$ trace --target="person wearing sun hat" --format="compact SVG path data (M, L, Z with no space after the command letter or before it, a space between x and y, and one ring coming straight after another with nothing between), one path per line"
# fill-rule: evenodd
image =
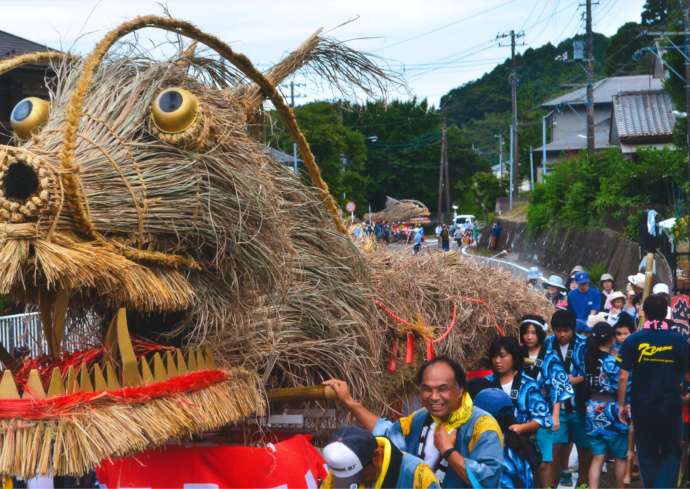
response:
M563 278L557 275L550 275L547 279L543 281L543 285L546 290L546 297L554 306L558 304L561 300L565 298L565 293L567 289L564 282Z
M385 488L439 489L440 485L430 467L417 457L401 451L385 437L375 437L367 430L354 426L347 426L338 430L331 435L329 442L323 449L322 454L328 468L328 475L321 485L321 489L332 489L366 487Z
M636 294L641 295L643 291L645 283L645 274L641 273L636 273L638 274L627 276L628 285L629 289L633 290Z
M610 298L614 291L615 281L613 276L609 273L605 273L601 275L599 283L600 283L601 287L602 298L603 302L602 307L604 311L608 311L611 307L610 302Z

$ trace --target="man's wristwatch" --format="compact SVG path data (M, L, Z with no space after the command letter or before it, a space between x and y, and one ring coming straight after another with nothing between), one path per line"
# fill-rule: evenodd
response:
M447 460L450 455L454 452L458 452L459 453L458 449L454 447L452 447L443 452L442 457L442 458Z

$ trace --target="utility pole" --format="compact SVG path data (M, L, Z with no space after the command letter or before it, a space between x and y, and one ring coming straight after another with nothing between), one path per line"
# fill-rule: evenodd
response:
M687 184L690 185L690 119L690 91L690 5L690 0L685 0L685 5L683 5L683 0L681 0L681 7L683 7L683 16L685 35L685 113L687 114L685 117L685 141L688 147L688 167ZM690 188L685 197L685 208L686 212L690 212ZM688 226L688 242L690 242L690 226Z
M535 182L534 171L533 150L531 145L529 149L530 153L530 191L534 191Z
M510 38L511 56L511 60L512 68L510 77L511 91L512 120L511 125L511 167L510 188L509 192L511 201L517 197L518 189L519 162L518 141L518 128L517 87L518 83L515 53L516 44L516 40L525 36L524 31L516 32L512 29L511 32L497 35L497 39Z
M290 83L290 106L294 111L295 103L295 87L303 87L306 85L303 83L296 83L292 80ZM293 141L293 170L296 176L298 174L298 164L297 147L297 143Z
M593 86L593 46L592 23L592 0L586 0L586 32L587 54L586 64L587 80L587 86L586 90L587 102L586 112L587 118L587 149L588 159L591 161L593 157L595 148L594 117Z
M513 171L514 167L513 162L513 155L511 150L509 166L509 190L508 194L509 198L509 209L513 209L513 192L514 188ZM511 148L513 147L514 133L513 127L511 124L510 133L510 144Z
M451 210L450 209L449 184L448 173L447 148L447 132L445 119L443 118L441 132L441 149L439 169L438 205L437 210L438 219L441 224L446 224L446 218L445 212ZM445 202L445 211L444 210L444 204Z
M446 209L450 215L451 206L450 201L450 186L449 171L448 150L448 146L447 133L446 122L444 118L443 123L443 135L444 141L443 150L443 154L445 173L445 199Z
M503 182L504 175L503 152L503 139L502 134L494 135L494 137L498 139L499 153L498 152L499 158L499 176L500 174L499 180Z

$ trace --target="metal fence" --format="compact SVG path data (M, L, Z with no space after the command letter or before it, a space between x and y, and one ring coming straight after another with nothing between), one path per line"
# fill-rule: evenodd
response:
M40 314L36 312L5 316L0 316L0 342L8 352L12 352L15 348L28 347L33 358L48 353L48 347L43 332ZM82 324L68 322L65 327L65 335L62 346L64 350L71 352L90 347L94 345L96 341L92 330Z
M501 252L491 257L487 257L479 255L475 255L469 252L465 246L461 251L462 255L473 259L486 265L492 266L506 270L515 276L515 277L526 281L528 278L529 269L516 263L498 258L506 253L505 252ZM541 286L545 279L540 270L540 275L538 281L538 286Z

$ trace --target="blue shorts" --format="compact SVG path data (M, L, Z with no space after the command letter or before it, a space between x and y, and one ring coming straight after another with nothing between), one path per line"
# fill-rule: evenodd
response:
M553 437L554 433L548 428L542 428L537 429L536 436L536 443L542 457L542 462L549 463L553 461Z
M616 459L626 459L628 448L628 437L627 432L623 434L595 435L589 435L589 437L593 456L602 455L609 455Z
M585 428L586 425L585 416L576 411L568 412L562 409L560 413L560 426L558 431L554 433L553 442L557 444L566 444L573 443L580 448L590 448L590 441Z

